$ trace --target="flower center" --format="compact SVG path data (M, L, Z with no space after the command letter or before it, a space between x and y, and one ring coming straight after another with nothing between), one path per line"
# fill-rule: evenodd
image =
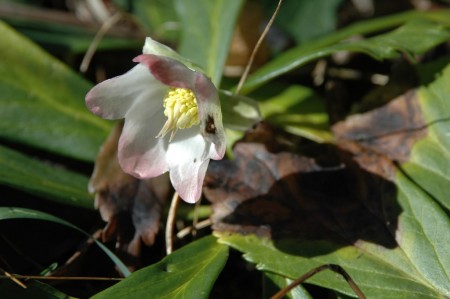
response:
M200 123L198 115L198 108L195 94L191 90L184 88L170 88L164 99L163 104L165 109L164 112L168 119L161 130L156 137L164 137L170 130L171 132L170 142L173 138L177 130L189 128Z

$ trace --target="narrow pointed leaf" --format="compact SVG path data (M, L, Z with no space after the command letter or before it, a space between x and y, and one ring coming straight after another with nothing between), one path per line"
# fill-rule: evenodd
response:
M303 46L299 46L285 52L252 74L248 79L242 90L244 94L253 90L279 76L319 58L325 57L337 52L342 51L361 52L369 55L376 59L387 59L395 57L401 53L412 54L419 54L449 39L450 37L450 30L445 26L449 26L448 21L443 21L439 16L449 14L448 10L435 15L423 15L423 18L427 17L433 19L437 19L440 23L435 23L428 20L418 18L422 15L412 14L402 15L398 18L388 19L386 23L377 21L376 26L367 26L372 24L363 23L359 25L361 28L358 33L358 27L352 27L348 30L344 29L331 35L312 43L308 43ZM352 35L367 33L388 28L405 20L404 18L413 20L398 28L390 32L360 41L337 43L343 39Z
M60 224L69 227L78 231L82 233L88 237L91 237L91 235L83 230L65 220L62 219L47 213L41 212L41 211L22 208L10 207L0 207L0 220L17 219L31 219L47 221ZM130 274L128 269L115 254L108 249L108 248L98 241L94 239L95 242L101 249L117 266L124 276L129 276Z

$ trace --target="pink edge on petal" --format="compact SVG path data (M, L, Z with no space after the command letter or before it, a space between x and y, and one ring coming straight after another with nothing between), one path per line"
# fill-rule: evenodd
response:
M203 101L207 101L211 99L217 99L218 97L217 90L213 83L212 82L207 76L202 73L196 73L195 80L195 89L198 100Z
M92 88L88 93L85 98L86 105L89 110L94 114L98 116L102 116L102 111L100 107L98 105L95 100L96 97L94 91L95 93L95 88Z
M171 86L181 88L186 88L194 90L195 72L186 67L185 65L178 61L168 57L160 56L149 54L143 54L134 58L133 61L140 63L146 66L154 77L159 81L167 86Z
M212 153L211 158L211 159L216 160L222 160L225 154L226 150L226 145L225 143L222 143L218 144L214 144L215 152Z

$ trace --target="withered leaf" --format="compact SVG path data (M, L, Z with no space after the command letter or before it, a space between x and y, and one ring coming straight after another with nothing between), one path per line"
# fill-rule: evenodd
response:
M426 124L420 107L416 91L412 90L394 99L387 104L383 106L365 113L352 115L345 120L337 123L332 128L333 132L339 140L356 142L363 147L385 156L392 160L400 162L404 162L408 161L412 145L427 134Z
M117 155L117 144L124 123L119 123L111 133L99 152L89 186L90 191L96 193L95 203L104 221L108 222L103 232L103 240L116 238L118 248L136 257L140 255L141 241L149 246L153 244L159 228L163 204L167 198L170 186L167 176L160 176L152 179L140 180L123 172L118 162Z
M205 195L213 204L213 229L223 232L253 233L270 237L275 241L281 238L328 240L340 243L350 244L362 239L378 243L388 247L394 246L395 242L389 231L395 229L399 209L395 200L395 188L392 182L359 166L352 154L333 145L318 144L290 136L263 123L247 134L234 148L235 159L231 161L222 161L212 162L208 170L205 182ZM366 156L370 157L374 153L366 152Z

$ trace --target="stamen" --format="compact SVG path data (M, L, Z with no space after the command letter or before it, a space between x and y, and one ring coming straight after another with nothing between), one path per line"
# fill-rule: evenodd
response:
M168 119L161 130L156 137L158 138L163 137L170 131L172 131L169 142L173 139L177 130L189 128L200 123L198 115L198 108L195 94L191 90L184 88L170 88L162 103L165 109L164 112Z

